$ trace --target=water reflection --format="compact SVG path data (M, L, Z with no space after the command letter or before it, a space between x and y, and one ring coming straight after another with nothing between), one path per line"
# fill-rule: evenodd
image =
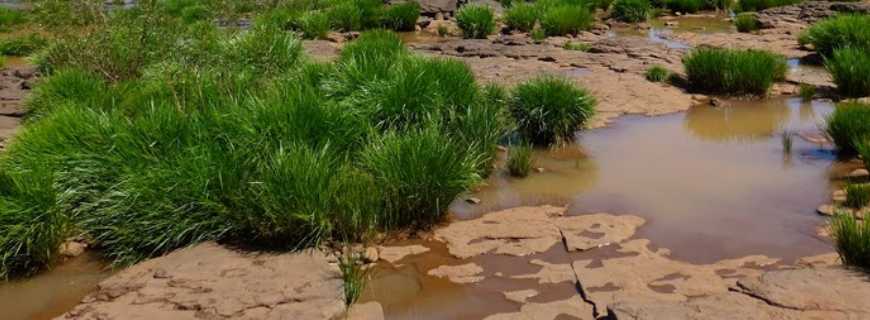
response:
M723 108L697 107L686 113L652 118L626 117L607 128L583 132L577 142L578 156L563 158L544 151L536 154L538 163L545 171L517 181L499 172L489 180L490 185L474 194L483 201L476 207L459 201L452 208L462 217L471 217L493 208L537 203L550 197L568 204L571 213L600 212L629 213L641 215L650 221L638 234L674 251L675 256L695 262L711 262L719 259L754 254L766 254L778 257L792 258L829 251L829 245L815 236L816 228L822 220L813 209L828 198L830 190L829 172L834 161L830 151L801 139L793 139L788 158L783 155L782 131L817 134L820 120L834 108L830 102L801 103L798 98L761 101L730 101Z

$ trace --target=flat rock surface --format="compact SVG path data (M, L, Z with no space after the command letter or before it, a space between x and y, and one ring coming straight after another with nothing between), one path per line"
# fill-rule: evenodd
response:
M345 311L341 275L337 266L330 263L323 253L315 250L296 253L275 254L261 253L241 253L213 243L205 243L179 250L165 256L145 261L122 271L99 285L98 291L85 298L82 304L58 319L259 319L334 319L343 316Z
M870 319L870 285L868 285L868 275L840 267L825 267L775 271L768 272L759 277L742 280L728 292L677 302L627 300L618 302L611 306L610 311L617 319L629 319L633 320L652 319L694 320L707 319L807 319Z

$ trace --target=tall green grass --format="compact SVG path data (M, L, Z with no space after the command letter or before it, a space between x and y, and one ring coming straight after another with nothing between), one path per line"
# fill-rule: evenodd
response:
M855 48L847 47L840 49L836 49L831 56L825 59L825 67L830 72L840 94L849 97L859 97L870 96L870 52L865 48Z
M746 33L758 30L760 29L760 24L757 17L755 13L747 12L736 15L733 22L738 31L741 32Z
M496 26L495 15L491 8L480 5L467 5L459 9L456 15L456 22L458 26L463 32L464 38L483 39L494 31Z
M533 147L530 145L525 144L511 147L509 151L507 163L508 172L513 176L518 177L526 177L531 172L533 163Z
M18 36L0 40L0 55L13 56L26 56L46 46L49 41L37 34L29 34L24 36Z
M645 74L646 79L653 82L663 82L667 80L671 76L671 72L662 66L658 65L655 65L649 68L648 68Z
M865 104L848 102L838 104L835 109L827 119L827 127L826 131L840 150L846 153L853 153L857 151L856 145L867 137L870 137L870 106Z
M529 32L533 29L538 18L538 9L532 4L524 2L520 2L513 5L505 12L504 19L505 24L511 29L525 32Z
M784 78L787 67L784 57L763 51L713 48L699 48L691 52L682 60L688 77L689 85L695 90L712 93L739 94L756 94L765 95L774 82Z
M537 145L548 145L563 140L569 141L573 139L574 132L584 124L594 113L596 101L586 90L578 87L567 79L555 77L544 76L530 80L519 85L515 88L509 103L510 110L517 124L518 130L525 139Z
M617 0L613 2L611 10L611 15L618 20L626 22L637 22L646 21L649 15L651 8L651 6L648 0Z
M582 4L575 5L571 4L562 4L549 7L545 6L541 9L543 12L540 18L540 24L543 31L549 36L561 36L571 34L576 34L591 27L592 23L594 19L588 8Z
M867 205L870 201L870 185L862 184L849 184L846 188L846 200L844 204L846 206L854 209L858 209L862 208Z
M860 221L850 214L839 213L831 221L832 233L837 251L844 264L855 266L866 269L870 269L870 218Z
M840 48L851 47L856 49L867 50L870 46L870 16L866 15L839 15L818 22L814 24L801 35L800 40L805 44L811 44L817 52L824 56L831 56L836 49Z
M388 28L398 31L414 31L416 26L417 21L420 15L420 5L415 2L405 2L407 3L396 4L388 7L383 14L383 24Z
M61 240L72 234L86 234L115 264L129 264L207 239L283 250L311 246L330 239L363 240L373 232L398 228L427 228L444 217L448 203L490 171L496 144L508 130L505 92L497 87L480 88L468 67L459 61L419 57L405 50L396 34L382 30L362 33L358 39L346 45L335 63L312 64L303 56L299 40L266 20L245 32L224 32L206 24L196 24L170 35L154 35L157 48L179 46L171 52L152 51L134 64L112 54L131 43L140 44L141 38L122 36L108 44L100 35L64 40L63 47L93 47L99 56L117 59L99 63L81 52L49 53L42 63L50 72L38 85L30 102L31 117L0 160L0 276L26 275L49 265ZM113 18L101 32L131 28L113 25L143 19L175 26L176 20L136 16ZM119 65L131 66L127 69L105 68Z

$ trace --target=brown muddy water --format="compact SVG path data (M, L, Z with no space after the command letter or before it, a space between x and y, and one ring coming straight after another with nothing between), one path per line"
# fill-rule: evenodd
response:
M736 28L732 24L725 15L701 15L697 16L667 17L665 19L654 19L649 21L649 28L639 29L635 26L616 26L607 34L611 37L644 37L651 43L657 43L662 44L671 49L689 49L691 46L683 42L671 39L671 35L675 33L694 33L698 34L713 33L723 33L736 32Z
M825 117L834 108L831 103L822 101L804 102L796 98L780 98L761 101L730 101L726 107L697 106L687 112L652 118L631 116L622 118L610 127L579 133L575 144L553 151L547 150L536 152L536 165L544 170L525 179L510 178L503 170L495 173L480 190L472 194L483 202L477 205L455 200L450 210L460 219L473 218L490 211L522 205L547 203L567 205L571 214L599 212L636 214L649 220L636 236L651 239L654 244L672 250L675 258L702 264L755 253L789 260L832 250L830 245L817 236L817 227L824 221L813 210L828 199L832 189L831 174L835 167L835 157L830 146L822 146L799 139L796 134L818 134ZM782 144L784 131L794 133L792 151L786 152Z
M9 320L36 320L51 319L58 316L71 309L81 301L82 297L94 290L99 282L111 275L111 271L106 268L106 263L93 253L86 253L78 257L73 258L51 269L26 280L17 280L0 284L0 319Z
M538 150L535 165L545 170L523 179L511 178L500 168L487 181L488 185L454 202L450 208L456 219L471 219L490 211L523 205L564 204L572 214L595 212L628 213L642 216L648 220L635 237L651 239L653 247L672 249L672 258L700 263L755 254L762 254L786 260L831 251L830 244L816 236L816 230L824 221L813 209L827 200L835 182L831 176L849 169L847 164L837 162L830 146L814 144L801 139L796 135L818 135L824 119L833 109L833 103L824 101L804 102L796 98L778 98L762 101L728 101L725 107L696 106L687 112L657 117L626 116L609 127L579 133L575 144L553 150ZM462 261L450 256L442 243L411 240L394 245L423 244L433 250L428 253L407 257L395 265L381 263L375 268L361 301L378 301L384 308L387 319L477 319L496 313L517 311L520 305L505 299L503 292L533 288L540 293L527 301L540 303L561 300L578 295L573 282L543 284L531 279L516 279L511 276L534 273L541 267L529 262L536 259L555 264L562 264L581 259L603 260L623 255L613 246L582 252L568 252L558 245L543 253L522 257L485 254ZM456 265L474 262L482 267L485 280L471 285L462 285L426 275L429 270L440 265ZM784 150L782 135L785 131L793 136L790 153ZM480 198L481 204L473 205L464 201L469 196Z

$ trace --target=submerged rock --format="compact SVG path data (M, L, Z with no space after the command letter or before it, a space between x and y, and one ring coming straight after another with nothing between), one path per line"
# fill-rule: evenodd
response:
M485 277L478 275L484 271L480 266L474 263L467 263L467 264L452 266L442 266L429 270L427 274L431 276L442 278L446 278L455 283L470 283L482 281Z

